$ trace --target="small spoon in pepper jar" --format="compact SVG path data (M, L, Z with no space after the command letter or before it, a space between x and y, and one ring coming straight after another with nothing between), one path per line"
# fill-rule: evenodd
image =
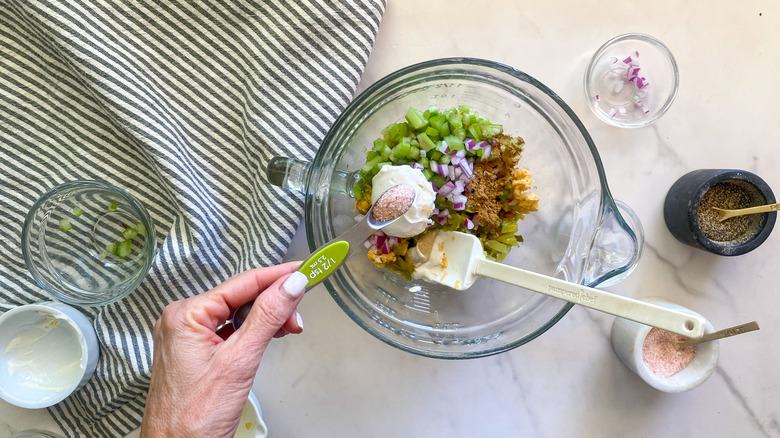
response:
M733 217L745 215L762 213L776 211L780 210L780 203L774 203L760 206L738 209L733 210L711 207L718 212L717 221L722 222Z

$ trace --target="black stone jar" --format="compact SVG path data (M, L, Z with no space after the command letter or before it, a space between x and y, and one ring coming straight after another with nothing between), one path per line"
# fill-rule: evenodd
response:
M675 182L670 189L664 203L664 218L669 231L682 243L720 255L731 256L742 255L760 246L770 234L776 221L776 212L763 213L757 214L759 223L752 237L738 241L717 241L707 238L700 227L698 210L703 196L712 187L721 182L727 182L739 185L748 190L756 201L756 205L770 204L776 202L773 192L766 182L756 175L746 171L730 169L700 169L688 173Z

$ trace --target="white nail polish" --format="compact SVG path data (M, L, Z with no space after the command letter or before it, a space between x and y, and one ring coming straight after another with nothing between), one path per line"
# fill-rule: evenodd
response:
M302 318L300 314L301 313L296 312L296 322L298 326L302 331L304 327Z
M300 272L296 271L283 283L281 289L291 297L296 298L300 295L305 291L308 280L307 276Z

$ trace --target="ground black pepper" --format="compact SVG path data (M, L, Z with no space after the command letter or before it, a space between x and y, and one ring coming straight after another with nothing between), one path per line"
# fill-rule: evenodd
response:
M713 207L725 209L740 209L760 205L754 190L751 190L742 183L724 181L714 185L703 195L698 210L698 223L705 237L711 240L721 242L733 242L737 244L746 242L758 232L762 218L758 215L749 215L733 217L722 222L718 221L718 213Z

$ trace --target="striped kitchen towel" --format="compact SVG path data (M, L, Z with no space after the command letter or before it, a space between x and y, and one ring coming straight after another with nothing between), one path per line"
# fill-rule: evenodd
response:
M148 209L156 225L159 250L149 274L135 292L121 301L99 308L81 309L92 318L102 347L97 372L88 385L49 411L70 437L122 437L139 426L150 376L153 324L167 303L206 291L241 270L280 263L301 218L303 198L282 192L267 181L263 169L274 154L311 160L329 127L353 96L372 47L385 6L384 0L230 0L0 0L0 313L16 305L50 300L26 272L19 239L26 212L40 195L59 184L76 179L98 179L128 189Z

